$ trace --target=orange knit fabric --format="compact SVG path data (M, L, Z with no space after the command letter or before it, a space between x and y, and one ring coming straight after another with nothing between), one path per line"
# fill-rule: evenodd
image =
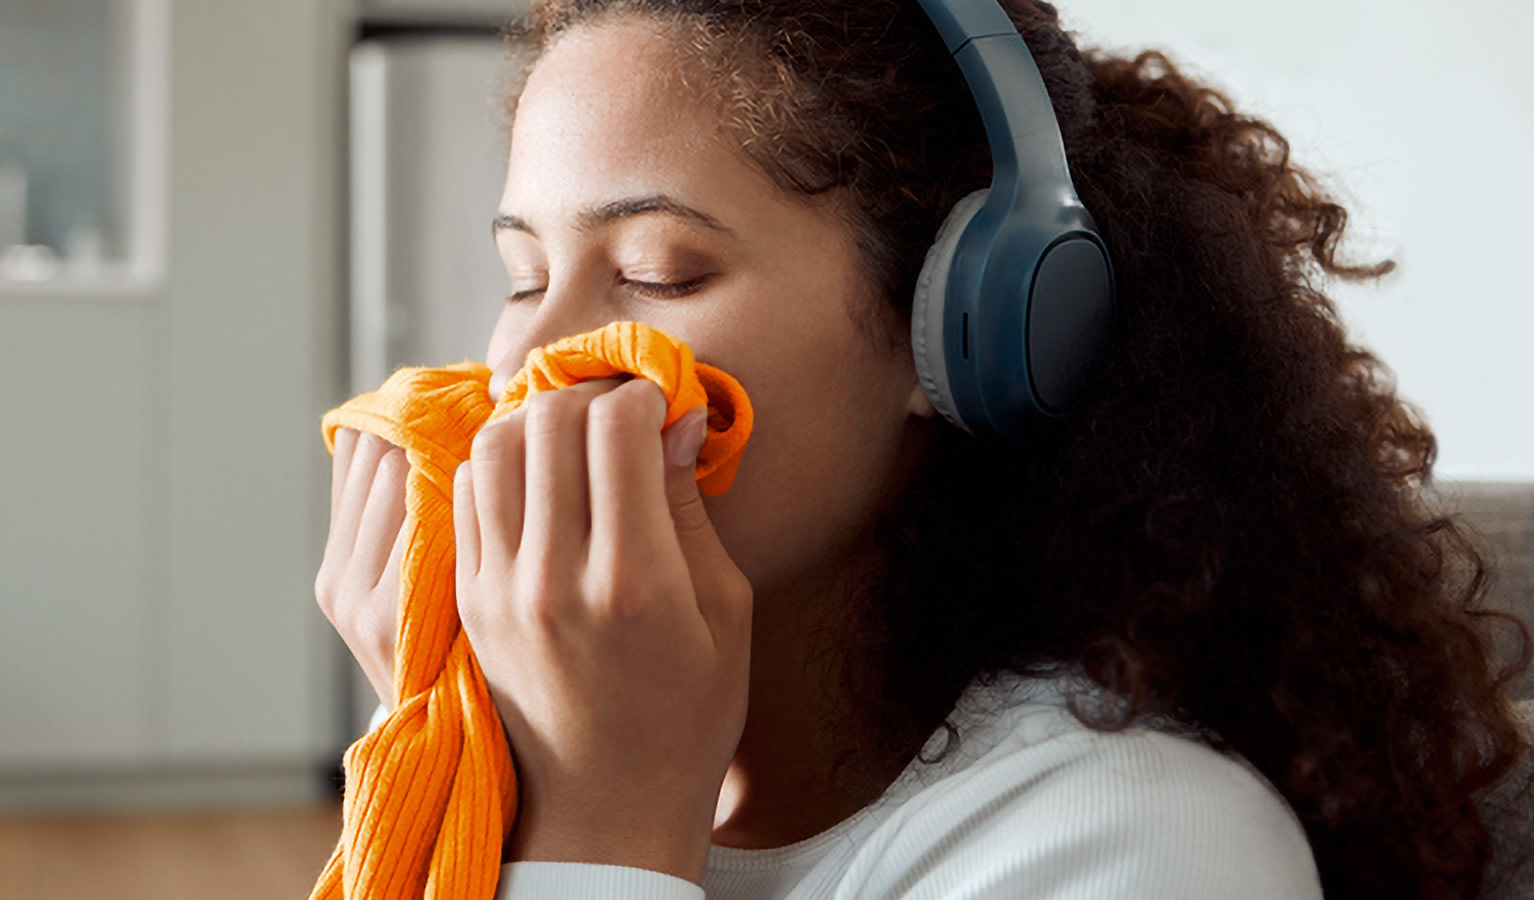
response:
M515 774L501 724L473 652L460 628L455 599L455 550L451 506L455 468L468 457L474 435L484 425L515 410L531 394L597 378L629 376L649 378L661 387L668 401L666 427L695 406L708 404L708 434L698 459L699 489L714 496L728 490L753 425L750 403L739 383L718 369L695 362L689 347L641 323L619 322L533 350L496 405L488 394L489 369L473 361L439 369L401 368L377 391L359 396L325 415L321 430L332 453L336 431L342 427L372 433L404 449L409 463L395 663L395 707L384 723L351 746L343 758L347 777L342 836L310 900L409 900L489 900L496 890L502 846L516 814Z

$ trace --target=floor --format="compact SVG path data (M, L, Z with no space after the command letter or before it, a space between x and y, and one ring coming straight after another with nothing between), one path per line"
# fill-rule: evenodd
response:
M335 845L341 829L339 804L299 809L226 812L9 816L0 819L0 900L304 900Z

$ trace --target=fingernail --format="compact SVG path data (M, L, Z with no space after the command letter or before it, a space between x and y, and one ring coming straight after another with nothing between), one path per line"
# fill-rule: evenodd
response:
M694 464L707 435L707 407L697 407L687 413L675 423L672 430L676 433L671 452L671 462L674 466L686 468Z

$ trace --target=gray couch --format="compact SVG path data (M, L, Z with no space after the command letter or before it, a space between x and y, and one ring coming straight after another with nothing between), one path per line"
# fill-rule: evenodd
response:
M1461 512L1480 538L1491 559L1492 575L1488 603L1490 607L1513 612L1534 630L1534 483L1458 483L1439 487L1439 499L1444 508ZM1513 695L1523 700L1534 699L1534 665L1514 682Z
M1462 483L1440 486L1440 501L1446 509L1460 511L1479 535L1491 559L1492 579L1487 605L1515 613L1534 629L1534 484L1502 483ZM1483 900L1531 900L1534 896L1534 753L1526 753L1520 765L1506 778L1479 797L1480 806L1493 835L1493 863L1482 894ZM1534 742L1534 666L1514 682L1513 689L1526 732Z

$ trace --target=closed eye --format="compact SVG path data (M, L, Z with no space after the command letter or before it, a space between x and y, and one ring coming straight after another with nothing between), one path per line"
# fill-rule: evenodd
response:
M679 298L695 293L708 280L709 276L701 276L681 282L649 282L623 278L619 278L619 283L641 295L661 299Z
M659 299L675 299L696 293L711 277L706 275L680 282L653 282L622 278L617 279L619 284L643 296ZM546 292L546 286L515 291L508 296L509 302L522 302L538 296Z

